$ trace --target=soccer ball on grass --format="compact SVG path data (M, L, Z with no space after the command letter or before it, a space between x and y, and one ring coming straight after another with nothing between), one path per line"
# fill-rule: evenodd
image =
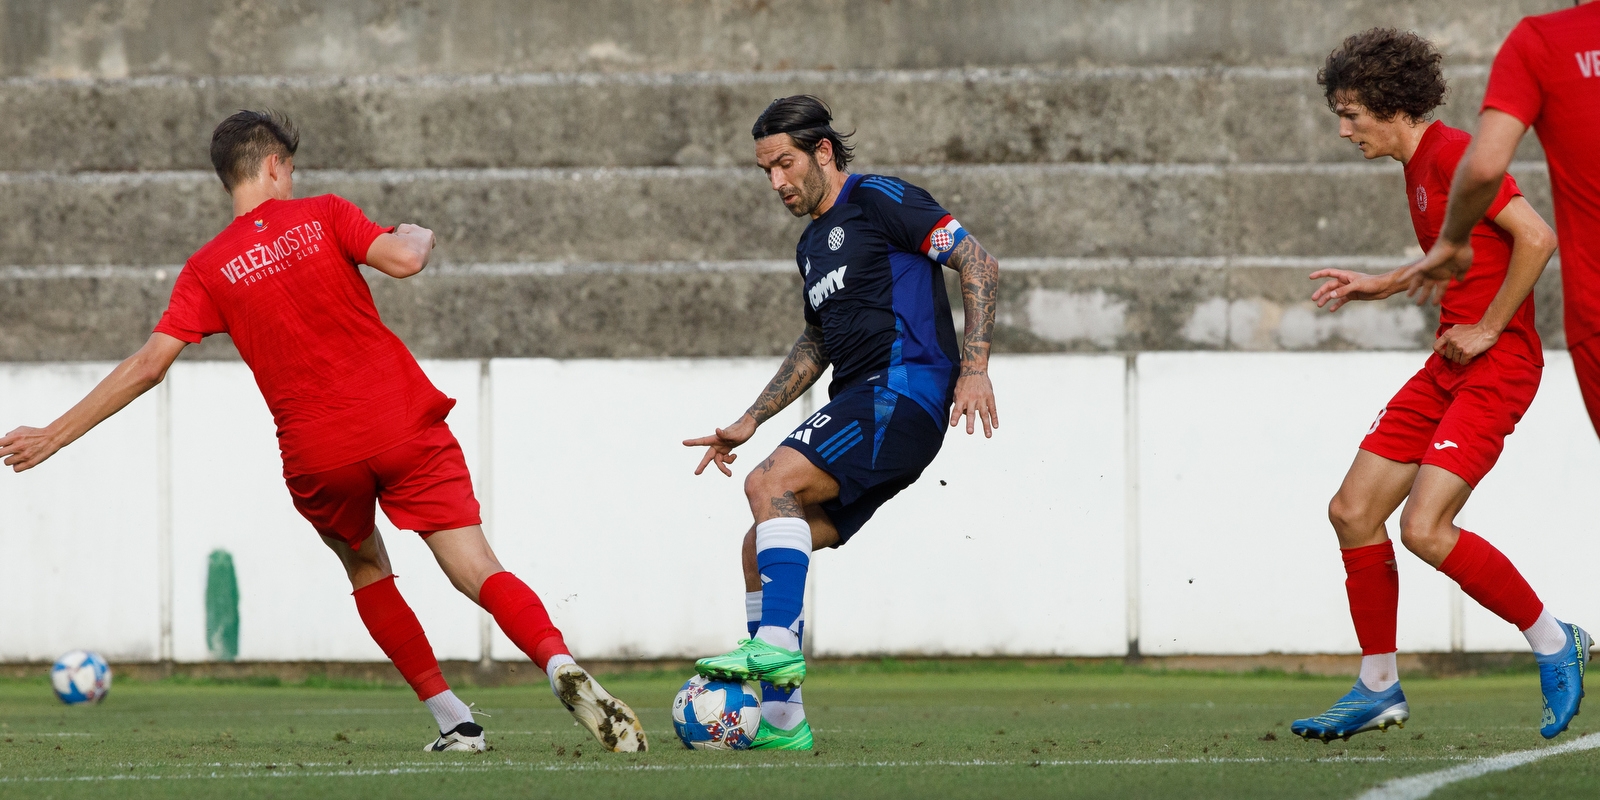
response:
M757 732L761 720L759 690L757 684L711 680L697 674L686 682L675 698L672 708L674 731L688 749L740 750L749 748Z
M110 690L112 681L111 669L105 659L96 653L80 650L75 650L63 655L54 662L51 671L51 683L55 694L64 704L75 705L100 702Z

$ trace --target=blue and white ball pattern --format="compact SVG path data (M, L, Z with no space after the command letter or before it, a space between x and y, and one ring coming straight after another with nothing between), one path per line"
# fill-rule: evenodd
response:
M111 667L99 654L87 651L75 650L63 655L54 662L51 671L51 684L56 695L64 704L75 705L100 702L110 690L112 681Z
M748 749L757 733L761 719L759 689L756 684L711 680L697 674L686 682L674 700L672 714L675 732L687 749L738 750Z

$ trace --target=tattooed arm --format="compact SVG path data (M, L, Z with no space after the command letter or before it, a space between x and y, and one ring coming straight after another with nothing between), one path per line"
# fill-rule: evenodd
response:
M798 398L816 382L828 364L828 357L824 345L822 328L807 323L804 331L796 341L778 371L746 414L754 420L757 425L762 424Z
M992 436L992 429L999 426L993 389L987 373L996 309L999 268L997 260L985 250L975 237L968 235L949 256L947 265L959 272L965 321L965 330L960 369L950 421L954 427L964 415L967 419L967 433L974 433L974 423L980 419L986 437Z
M718 428L714 435L683 441L684 446L708 448L694 474L699 475L713 461L726 476L732 474L728 467L737 457L731 450L752 437L757 427L788 406L815 383L829 363L821 328L808 324L777 372L757 399L741 418L726 429Z

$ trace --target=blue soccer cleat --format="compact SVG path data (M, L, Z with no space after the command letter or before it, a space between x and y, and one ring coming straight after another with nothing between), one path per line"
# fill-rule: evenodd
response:
M1318 739L1325 742L1338 738L1347 740L1352 735L1373 729L1384 730L1393 725L1402 727L1409 716L1408 704L1398 682L1384 692L1373 692L1358 680L1352 690L1325 712L1312 718L1295 720L1291 725L1291 732L1306 739Z
M1561 623L1569 638L1567 648L1550 655L1537 655L1544 706L1540 734L1547 739L1552 739L1567 729L1571 721L1579 712L1580 704L1585 694L1583 684L1586 665L1590 657L1592 639L1581 627L1566 623Z

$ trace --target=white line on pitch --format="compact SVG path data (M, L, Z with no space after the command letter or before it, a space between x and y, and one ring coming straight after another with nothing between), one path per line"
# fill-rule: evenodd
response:
M1508 770L1553 756L1567 753L1600 748L1600 733L1592 733L1557 746L1508 753L1438 771L1388 781L1359 796L1358 800L1421 800L1443 786L1497 772Z

